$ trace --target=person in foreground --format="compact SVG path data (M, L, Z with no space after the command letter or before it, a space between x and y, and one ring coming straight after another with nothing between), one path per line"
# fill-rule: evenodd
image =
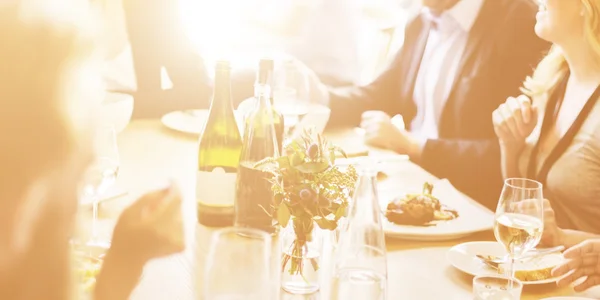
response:
M331 108L330 126L361 126L365 131L365 140L368 144L389 149L402 154L408 154L410 158L438 177L450 179L455 186L481 201L494 206L489 200L496 199L502 185L499 164L499 149L489 117L493 110L510 95L517 95L522 81L547 50L550 45L535 36L533 29L535 18L535 5L528 0L423 0L424 11L406 25L404 45L388 68L369 85L329 89L312 76L314 89L313 97L323 99ZM393 125L390 118L399 113L406 123L406 131Z
M87 16L69 5L63 12L60 3L51 1L52 8L44 7L44 3L21 8L18 1L0 5L0 38L3 42L0 52L0 139L0 183L0 299L38 299L61 300L73 298L75 284L71 283L70 244L78 202L78 184L89 163L93 160L92 139L94 124L93 113L102 98L100 79L92 57L93 48L77 18L90 20ZM97 279L95 300L113 300L128 299L139 278L145 263L152 259L182 251L184 247L181 214L181 197L176 187L172 186L166 189L146 194L122 213L114 229L112 244L105 257L103 268Z
M554 44L549 54L540 62L532 76L524 82L524 95L509 99L493 112L493 122L501 150L501 167L504 178L525 177L539 181L544 187L544 196L548 199L547 208L551 207L553 214L551 218L562 231L553 243L574 244L567 240L574 235L581 235L568 230L600 234L600 204L597 199L600 194L600 100L600 0L581 0L573 1L547 0L540 3L535 30L540 37Z

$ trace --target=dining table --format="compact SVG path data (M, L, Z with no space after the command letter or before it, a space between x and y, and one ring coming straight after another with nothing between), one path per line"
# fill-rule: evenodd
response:
M198 136L179 132L167 128L157 119L134 119L117 137L120 156L120 169L116 185L128 192L124 195L100 203L100 217L103 224L113 224L123 209L145 192L161 187L169 180L173 180L181 189L183 200L182 209L186 246L185 252L153 260L147 264L131 299L150 300L174 300L203 299L203 272L212 233L217 229L203 226L197 223L195 197L195 179L198 145ZM442 241L424 241L406 240L390 237L386 237L387 259L387 299L459 300L472 299L472 276L455 269L447 260L447 253L451 247L464 242L477 241L495 241L492 230L488 230L457 239ZM363 153L373 156L381 155L384 151L367 147L360 136L350 128L324 132L327 138L348 152ZM554 284L524 286L521 300L531 300L557 296L584 296L600 299L600 290L592 289L577 295L571 287L559 288ZM426 181L433 181L438 179L408 159L401 164L400 180L407 184L421 184ZM320 291L313 295L303 296L288 295L281 291L281 299L328 299L329 287L323 283ZM234 278L211 279L229 281L231 285L237 284ZM110 225L105 225L104 230L110 235ZM480 205L475 201L468 198L472 205Z

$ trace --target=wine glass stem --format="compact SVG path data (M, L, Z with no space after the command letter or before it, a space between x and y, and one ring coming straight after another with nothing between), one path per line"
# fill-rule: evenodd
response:
M509 266L508 271L509 269L509 274L508 274L512 280L513 279L515 279L515 267L514 269L515 263L515 256L511 254L510 256L509 254ZM512 290L513 286L513 282L511 279L510 284L510 287Z
M98 198L95 194L92 198L92 232L91 239L93 243L97 240L98 232L98 226L97 222L98 218L98 213L99 203Z

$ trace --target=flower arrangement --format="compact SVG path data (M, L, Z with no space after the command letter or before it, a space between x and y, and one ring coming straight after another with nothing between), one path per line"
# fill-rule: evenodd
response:
M289 275L303 275L303 253L307 252L307 242L312 241L312 234L315 224L323 230L336 230L339 220L345 215L357 178L357 172L353 166L349 166L345 171L334 165L337 154L347 157L345 152L340 148L330 144L320 135L308 130L303 133L299 139L292 141L284 147L284 154L278 158L267 158L256 165L272 164L277 166L273 168L272 188L274 195L273 212L272 216L283 229L291 222L296 238L288 252L284 251L282 266L283 271L290 262ZM319 268L316 259L311 258L310 262L315 272Z

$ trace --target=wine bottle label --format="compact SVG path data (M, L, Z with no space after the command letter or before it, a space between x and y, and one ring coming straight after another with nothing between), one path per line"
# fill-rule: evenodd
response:
M196 199L199 204L216 207L232 207L234 204L236 177L236 173L227 173L223 168L217 167L212 170L212 172L202 171L197 171L196 186Z

